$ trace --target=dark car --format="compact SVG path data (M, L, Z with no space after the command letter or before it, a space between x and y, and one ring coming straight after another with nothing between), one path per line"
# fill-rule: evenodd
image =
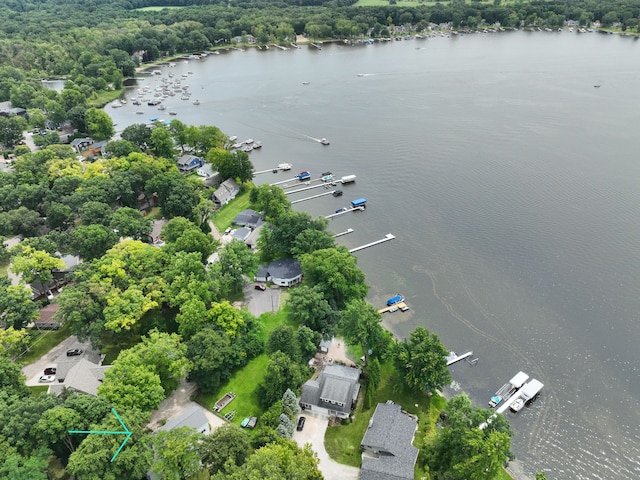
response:
M55 375L56 373L56 368L52 367L49 367L44 370L44 375Z
M298 421L297 424L296 430L298 431L302 431L303 430L306 419L304 416L301 416Z
M71 349L66 352L66 355L69 356L78 356L82 354L84 352L80 349L76 349Z
M255 284L254 288L257 290L265 291L268 288L265 285L261 284Z

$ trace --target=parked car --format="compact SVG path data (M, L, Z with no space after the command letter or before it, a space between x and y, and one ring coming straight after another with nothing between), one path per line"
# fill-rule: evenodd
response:
M44 375L55 375L56 373L56 368L54 367L49 367L44 369Z
M82 354L83 352L83 350L77 348L75 349L71 349L66 352L66 355L69 356L78 356Z
M304 416L301 416L298 421L296 429L297 431L301 431L303 430L306 419Z
M254 289L257 290L264 291L268 288L265 285L261 284L255 284Z
M49 383L54 381L55 379L55 375L43 375L39 377L39 382L42 383Z

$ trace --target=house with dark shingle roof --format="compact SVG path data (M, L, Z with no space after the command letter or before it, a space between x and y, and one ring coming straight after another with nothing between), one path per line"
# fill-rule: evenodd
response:
M260 282L271 282L277 285L287 287L295 285L301 282L302 278L302 269L299 262L297 260L290 258L284 258L272 262L267 266L260 266L254 280Z
M359 381L360 369L335 364L326 366L319 376L317 380L308 380L303 386L299 404L303 409L340 418L347 418L356 402L360 387Z
M236 197L236 195L240 192L240 188L236 182L230 178L223 182L218 189L214 192L213 197L213 201L219 205L224 205Z
M362 464L358 480L413 480L415 464L420 450L412 444L417 427L417 420L402 411L401 406L390 402L378 404L361 443L362 455Z
M94 144L94 140L88 136L83 138L76 138L71 141L70 145L76 153L80 153L86 149L91 145Z
M187 173L197 169L203 166L205 162L202 158L192 155L187 154L180 157L177 161L177 165L179 170L183 173Z
M251 209L246 209L240 213L234 218L233 223L242 227L255 228L262 220L263 216Z

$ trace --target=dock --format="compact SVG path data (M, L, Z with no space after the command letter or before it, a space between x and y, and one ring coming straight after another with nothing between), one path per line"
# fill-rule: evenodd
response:
M325 218L329 219L342 215L346 213L357 211L363 211L366 209L363 207L358 207L354 208L347 208L344 210L325 216Z
M383 308L378 310L378 313L381 313L394 312L398 310L402 311L406 311L409 309L408 305L404 302L399 302L397 303Z
M328 195L332 195L335 191L335 190L331 191L330 191L304 198L296 200L290 202L291 204L295 204L304 201L324 196Z
M333 234L333 238L338 238L338 237L352 233L355 230L351 228L349 228L345 231L341 232L334 235Z
M384 238L355 248L349 250L349 253L354 253L367 248L386 242L394 239L395 237L392 233L388 233ZM354 209L356 208L352 209L350 210L356 210ZM356 207L359 208L363 208L361 207Z
M321 187L326 187L329 185L325 183L319 183L319 184L307 186L304 187L299 189L288 191L284 191L285 195L287 195L305 191L308 190ZM282 188L286 188L286 186ZM314 181L309 181L312 182Z
M447 357L445 357L447 360L447 366L453 365L454 364L467 358L472 356L473 352L471 351L461 355L457 355L456 353L452 351Z
M291 181L298 180L297 176L292 178L288 179L277 182L270 184L272 186L281 185Z

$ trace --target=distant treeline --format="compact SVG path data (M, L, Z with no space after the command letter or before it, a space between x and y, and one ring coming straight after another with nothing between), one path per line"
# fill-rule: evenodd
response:
M503 3L499 0L466 3L460 0L428 6L417 3L415 7L354 7L351 0L37 0L4 0L0 5L2 24L0 31L0 101L9 99L11 87L24 80L51 77L66 77L99 90L105 84L96 78L101 76L111 85L120 76L130 76L135 66L131 58L134 52L142 52L142 61L152 61L164 56L182 52L195 52L230 43L234 37L252 34L258 43L292 42L296 35L304 34L313 39L354 38L366 35L388 36L396 25L409 25L421 31L430 24L450 23L453 28L471 28L499 23L503 27L536 26L558 28L568 20L575 20L585 27L597 20L604 26L615 26L622 30L637 31L640 15L640 0L561 0ZM184 6L186 7L153 11L140 11L141 6Z

